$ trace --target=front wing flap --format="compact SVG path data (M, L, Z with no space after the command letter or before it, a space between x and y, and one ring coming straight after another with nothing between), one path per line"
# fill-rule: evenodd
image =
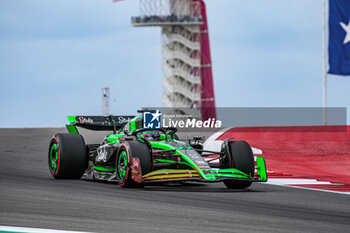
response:
M142 182L165 182L188 181L213 182L220 182L226 180L242 180L256 182L266 182L267 180L266 165L263 157L256 157L255 173L253 177L244 173L238 169L232 168L221 169L213 168L204 173L210 172L216 179L207 179L204 177L202 177L198 171L193 169L162 169L151 172L142 176Z

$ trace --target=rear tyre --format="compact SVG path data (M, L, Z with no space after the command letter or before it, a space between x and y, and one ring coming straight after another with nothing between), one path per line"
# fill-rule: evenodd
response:
M85 144L84 140L82 136L78 134L57 134L51 139L48 154L48 164L50 172L54 178L59 179L80 179L84 173L87 166L87 153Z
M132 178L131 164L132 158L139 158L142 175L149 173L152 169L152 161L151 152L147 144L137 141L128 141L128 142L120 146L116 158L116 171L120 186L127 188L136 188L143 187L142 183L135 182Z
M254 175L254 158L252 150L250 146L247 142L243 141L229 141L228 144L228 152L229 154L228 159L222 162L221 167L224 168L235 168L253 177ZM250 181L245 181L226 180L224 183L228 189L241 189L249 187L253 183Z

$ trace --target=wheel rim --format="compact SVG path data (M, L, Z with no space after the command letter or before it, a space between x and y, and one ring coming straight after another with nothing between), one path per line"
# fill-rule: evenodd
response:
M123 179L125 178L127 169L127 155L125 151L122 151L119 156L118 161L118 172L120 179L124 180Z
M57 143L53 143L50 149L49 157L50 167L53 172L56 172L58 165L59 150L58 147Z

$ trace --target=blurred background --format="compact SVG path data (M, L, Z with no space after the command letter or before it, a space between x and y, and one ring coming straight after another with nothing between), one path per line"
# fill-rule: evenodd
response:
M127 0L114 3L110 0L79 0L69 1L47 0L1 0L0 5L0 127L61 127L67 122L66 115L100 115L102 111L102 97L101 88L110 86L110 112L114 114L132 115L143 106L162 106L162 72L161 31L159 27L136 28L131 25L130 18L139 14L139 0ZM322 1L316 0L250 0L206 0L210 37L216 107L322 107ZM350 107L349 77L328 75L328 107Z

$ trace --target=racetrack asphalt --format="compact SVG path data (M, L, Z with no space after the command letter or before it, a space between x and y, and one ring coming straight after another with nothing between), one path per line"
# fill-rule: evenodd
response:
M155 186L147 186L143 189L125 189L111 183L101 183L84 180L54 180L47 169L47 152L50 139L54 133L65 132L63 128L44 128L42 129L0 129L0 225L97 232L280 232L350 232L350 196L346 195L262 184L253 184L248 190L228 190L222 183ZM95 137L96 133L90 133L88 142Z

